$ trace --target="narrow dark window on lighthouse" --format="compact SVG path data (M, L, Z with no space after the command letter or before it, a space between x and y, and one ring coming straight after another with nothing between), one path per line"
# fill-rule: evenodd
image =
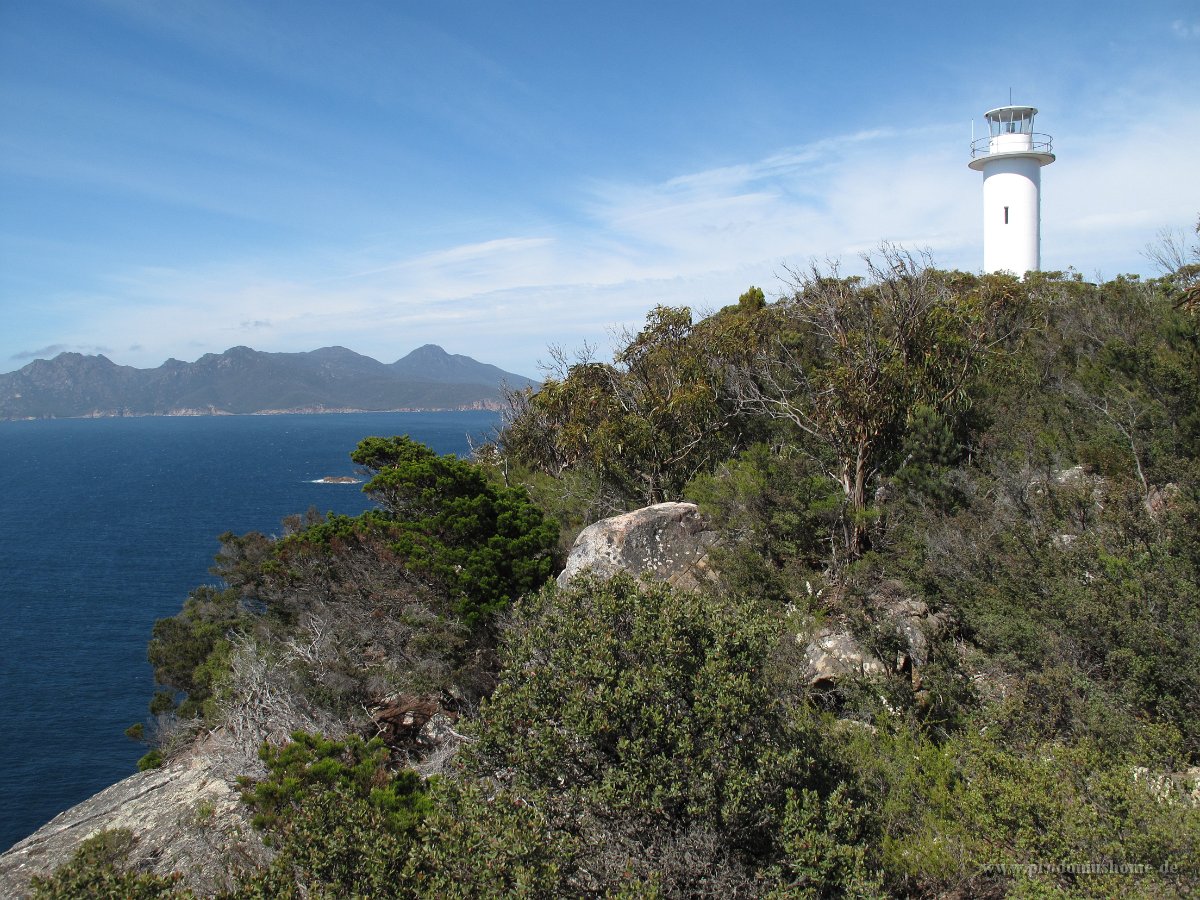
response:
M1009 224L1009 207L1005 205L1004 210L1004 224Z

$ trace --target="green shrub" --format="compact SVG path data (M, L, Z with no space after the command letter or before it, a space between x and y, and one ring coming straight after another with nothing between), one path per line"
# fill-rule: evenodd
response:
M880 848L887 885L897 894L996 894L998 886L1019 896L1146 897L1185 896L1197 875L1190 862L1200 856L1200 811L1179 792L1165 787L1171 780L1151 775L1179 761L1177 743L1172 756L1169 741L1155 752L1144 746L1115 751L1086 740L1073 744L1041 743L1019 752L1004 746L1004 735L969 730L940 746L906 729L880 728L876 735L859 729L845 744L859 774L883 835ZM1131 864L1146 867L1136 875L1071 872L1070 864L1116 865ZM1138 776L1138 764L1151 767Z
M829 551L845 505L843 491L818 463L802 452L776 451L759 443L718 468L714 474L697 476L687 486L687 494L728 538L715 558L731 589L782 601L805 596L805 581L811 583L828 564Z
M774 897L825 896L835 887L839 896L866 899L884 897L879 875L873 871L870 849L862 838L869 828L861 805L851 800L845 787L839 786L823 799L816 791L805 789L789 792L786 807L779 825L778 835L781 847L781 860L769 872L777 882L769 894Z
M494 485L479 467L450 455L441 456L406 437L369 438L361 442L351 459L377 472L363 489L384 508L356 518L333 516L281 541L276 552L285 568L294 554L332 549L368 530L384 536L399 565L436 581L455 598L458 613L470 627L478 625L524 593L538 588L551 574L557 540L557 528L545 518L523 489Z
M1157 522L1150 517L1133 482L1106 482L1099 500L1094 485L1046 485L1028 501L1017 501L1003 488L926 534L929 553L914 576L935 603L955 609L963 635L987 654L991 668L1006 670L1020 679L1012 693L1028 707L1011 723L1015 732L1038 726L1041 738L1092 736L1119 747L1145 721L1172 723L1180 729L1190 753L1200 753L1200 573L1195 564L1194 500L1181 491L1172 510Z
M137 767L139 772L161 767L164 762L162 751L158 749L152 749L142 756L137 763Z
M290 743L278 748L263 747L262 755L269 773L263 781L245 787L244 800L255 812L254 826L263 830L277 854L268 868L247 878L235 893L236 897L319 896L457 897L486 896L561 897L565 871L578 848L563 833L553 833L535 804L510 793L468 783L423 782L410 770L393 771L388 765L386 748L377 740L365 742L358 738L336 741L298 732Z
M555 786L580 793L599 809L664 820L701 817L733 830L755 820L771 767L787 763L779 757L784 718L761 674L776 628L749 604L730 599L719 601L657 585L640 585L625 575L608 581L582 580L563 590L552 588L520 604L505 639L506 663L499 686L483 710L480 741L468 751L477 771L513 770L521 787L547 788Z
M794 798L803 796L811 809L825 793L837 782L838 765L824 755L814 723L786 709L769 670L780 623L756 603L735 597L712 597L619 576L607 581L582 577L563 590L552 586L517 605L504 641L505 664L498 687L481 712L477 741L462 751L466 770L482 777L497 777L519 795L543 795L549 816L593 848L591 872L611 889L639 883L678 897L700 890L737 893L776 871L790 853L780 827ZM858 821L848 818L825 846L798 860L794 876L829 891L865 874L865 862L845 846L862 838Z
M414 896L432 898L515 897L559 898L570 894L568 878L583 847L567 833L554 830L540 807L540 797L525 797L480 783L441 781L430 787L431 809L421 825L401 879Z
M188 719L210 712L206 705L213 697L216 686L227 671L230 647L228 638L231 632L245 622L246 616L240 606L237 592L205 585L196 588L187 599L181 612L174 616L156 621L148 648L148 658L154 669L156 683L167 689L159 691L151 702L151 712L156 715L174 710L180 718ZM179 693L187 694L182 703L175 703Z
M366 742L356 737L335 741L298 731L292 741L280 747L264 746L260 754L267 768L266 779L247 785L242 798L254 811L253 823L278 853L267 871L256 874L241 887L239 896L316 893L321 896L390 896L402 870L416 829L431 807L426 787L413 771L393 772L386 767L388 751L379 739Z
M269 775L248 789L244 798L255 812L254 827L271 832L283 830L309 799L327 792L343 790L360 794L377 814L387 830L398 835L410 834L429 807L420 778L411 771L387 772L388 750L379 738L366 743L356 735L339 742L303 732L296 732L283 747L263 746L260 753Z

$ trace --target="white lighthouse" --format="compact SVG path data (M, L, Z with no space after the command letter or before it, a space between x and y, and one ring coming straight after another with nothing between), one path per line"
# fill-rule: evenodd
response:
M970 168L983 173L984 266L986 272L1008 271L1019 276L1040 269L1040 170L1055 160L1050 136L1032 131L1037 108L1011 105L990 110L985 113L990 136L972 142Z

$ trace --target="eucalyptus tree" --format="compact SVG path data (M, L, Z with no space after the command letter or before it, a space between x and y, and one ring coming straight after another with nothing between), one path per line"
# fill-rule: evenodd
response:
M844 523L844 551L853 558L867 549L873 487L892 465L897 467L906 427L918 414L952 418L972 403L970 387L1001 340L997 327L1003 312L972 276L935 270L927 259L886 244L877 256L866 256L867 276L842 276L837 265L789 271L794 292L757 315L755 348L733 370L731 382L740 410L791 424L801 435L800 445L825 466L844 494L848 514Z
M648 314L645 326L636 334L626 334L610 365L585 357L547 379L540 390L511 396L509 421L501 438L501 449L539 470L557 476L570 469L586 468L595 473L602 488L616 500L611 504L650 503L682 498L684 486L696 474L712 467L744 442L748 424L727 388L729 356L737 347L725 317L715 316L694 324L690 309L658 306Z

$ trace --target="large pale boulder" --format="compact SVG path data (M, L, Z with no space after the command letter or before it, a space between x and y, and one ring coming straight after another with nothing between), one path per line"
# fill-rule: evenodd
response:
M566 585L576 574L589 569L603 577L625 572L665 582L682 589L695 589L715 576L709 564L709 552L717 540L717 533L711 530L694 503L669 501L596 522L581 532L570 553L565 567L558 579L559 585Z
M60 815L0 856L0 898L23 898L31 895L30 880L35 875L45 875L70 860L81 842L103 830L125 829L131 832L135 841L128 860L132 867L165 874L177 871L185 875L182 884L204 895L231 887L237 870L254 868L267 859L267 850L251 827L247 808L240 801L237 785L204 755L194 754L158 768L132 775Z

